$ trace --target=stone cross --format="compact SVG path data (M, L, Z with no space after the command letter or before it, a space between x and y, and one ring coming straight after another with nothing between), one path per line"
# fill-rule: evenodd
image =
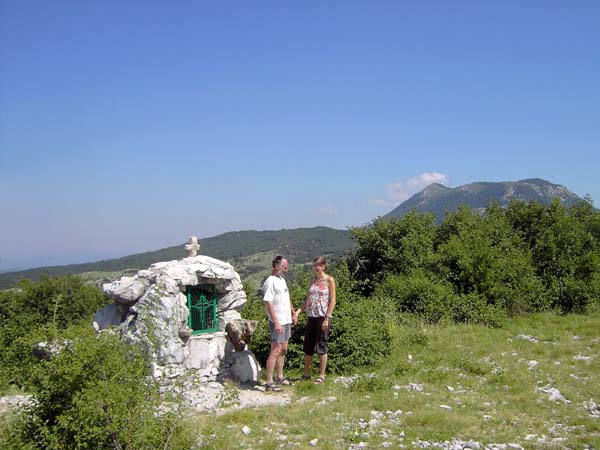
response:
M201 249L196 236L190 236L188 240L188 244L185 245L185 250L189 251L188 252L188 257L197 256L197 252Z

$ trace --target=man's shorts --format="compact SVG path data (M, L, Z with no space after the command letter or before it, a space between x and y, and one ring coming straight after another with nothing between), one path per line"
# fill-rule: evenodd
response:
M308 317L303 348L305 355L313 355L315 352L320 355L328 353L328 342L331 319L329 321L329 325L326 330L321 329L325 317Z
M280 333L276 333L275 326L273 322L269 321L269 325L270 337L272 343L287 343L291 336L291 324L287 324L282 326L284 332Z

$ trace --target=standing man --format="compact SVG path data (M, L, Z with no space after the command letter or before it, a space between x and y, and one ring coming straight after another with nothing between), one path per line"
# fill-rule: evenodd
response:
M272 262L272 273L265 281L263 285L263 299L269 321L271 347L269 356L266 363L266 391L278 391L282 390L273 381L273 373L275 369L277 376L277 384L286 385L291 384L283 375L284 358L288 347L288 341L291 336L291 324L296 322L293 307L291 303L288 288L283 276L288 270L288 261L280 255L274 258Z

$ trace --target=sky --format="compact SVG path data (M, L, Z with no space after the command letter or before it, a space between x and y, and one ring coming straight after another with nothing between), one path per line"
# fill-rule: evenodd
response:
M0 0L0 270L100 260L177 245L194 235L204 238L235 230L276 230L322 225L340 229L368 224L434 181L453 187L479 181L513 181L540 177L600 202L600 3L596 1L368 1L288 2L274 1L57 1Z

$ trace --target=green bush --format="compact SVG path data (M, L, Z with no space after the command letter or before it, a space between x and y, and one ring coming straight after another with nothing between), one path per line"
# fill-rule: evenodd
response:
M448 215L438 230L435 269L439 276L452 283L456 292L465 295L474 292L484 299L486 303L505 310L510 314L518 314L539 311L547 308L549 303L547 293L542 283L537 277L533 266L531 253L523 241L512 228L502 209L493 204L484 218L465 207L454 213Z
M369 298L362 298L347 302L341 298L332 319L328 367L332 372L347 373L359 368L375 364L385 357L389 355L396 325L394 306L390 300L373 296Z
M357 248L353 256L349 260L351 266L358 268L353 275L358 282L364 294L369 295L377 284L383 280L387 274L406 274L413 270L427 268L433 255L433 242L435 231L435 218L433 214L429 213L422 214L411 211L400 219L378 219L368 226L352 229L353 238L357 243Z
M43 276L40 281L22 280L16 289L0 292L0 345L3 350L0 354L0 392L8 389L10 385L26 388L32 364L36 362L31 349L35 343L45 340L48 329L64 329L74 324L85 323L91 325L93 314L107 303L107 299L99 289L86 283L81 278L74 276L54 278Z
M48 361L41 361L34 370L32 384L35 401L27 407L21 418L20 429L20 440L22 444L44 449L104 448L115 449L145 449L190 447L192 440L184 431L174 408L168 412L161 412L161 400L156 383L148 374L148 361L136 346L128 346L120 342L118 336L104 333L97 337L81 328L72 334L80 336L68 347Z
M383 298L388 298L393 301L399 313L409 313L417 315L420 319L427 323L434 324L449 316L451 309L456 301L456 297L450 284L437 280L432 280L423 271L415 271L406 276L400 275L389 275L376 289L376 296Z
M43 275L38 282L22 279L16 289L0 292L0 318L7 322L16 323L24 327L35 327L49 323L53 323L57 328L62 329L74 324L89 320L96 311L100 309L109 302L100 289L86 283L82 278L75 276L69 276L53 278Z
M2 348L0 355L0 393L11 389L12 387L23 388L28 386L31 373L33 368L38 362L32 351L35 344L40 342L46 340L48 333L48 326L42 326L30 329L22 327L14 323L7 323L0 326L0 345Z
M490 327L500 327L506 317L506 312L502 308L487 303L486 300L476 293L461 295L453 306L450 313L453 320L458 323L473 324L481 324Z

